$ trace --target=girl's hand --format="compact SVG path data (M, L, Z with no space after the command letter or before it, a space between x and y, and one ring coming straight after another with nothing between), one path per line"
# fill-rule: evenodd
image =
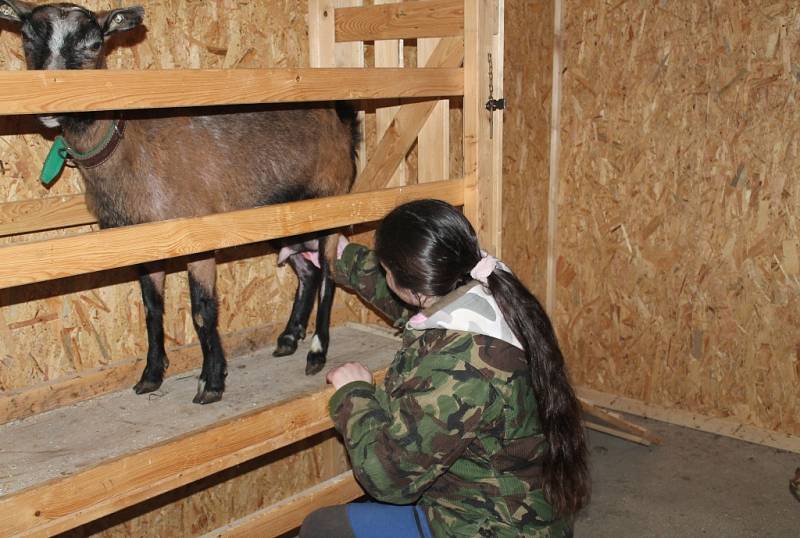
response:
M341 387L349 383L356 381L364 381L369 383L373 382L372 374L360 363L353 362L349 362L331 370L326 376L327 382L333 385L337 390Z

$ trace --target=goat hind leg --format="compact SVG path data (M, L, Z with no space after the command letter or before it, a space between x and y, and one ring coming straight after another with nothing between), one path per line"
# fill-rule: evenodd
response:
M331 269L328 264L327 257L323 255L326 243L331 240L331 236L319 239L319 260L321 268L321 280L319 288L319 298L317 312L315 331L307 357L307 361L305 371L306 375L313 375L321 371L325 364L330 340L329 332L335 285L330 273Z
M157 390L162 384L165 371L169 364L165 350L164 341L163 316L164 312L164 291L165 271L153 271L140 275L140 285L146 313L146 324L148 339L148 348L146 365L139 382L134 387L134 391L138 394L148 393Z
M191 298L193 323L200 342L203 358L203 365L198 385L197 393L193 399L194 403L205 404L215 402L220 400L224 391L227 370L225 357L218 331L218 305L215 291L216 271L216 263L213 257L188 264L190 294Z
M290 317L284 330L278 338L276 347L273 353L274 356L284 356L293 354L297 348L299 340L305 337L308 322L314 302L316 292L320 284L320 270L299 253L294 253L287 259L298 277L298 285L295 296Z

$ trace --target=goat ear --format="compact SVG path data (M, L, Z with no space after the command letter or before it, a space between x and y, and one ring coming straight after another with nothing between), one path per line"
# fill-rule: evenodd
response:
M117 32L130 30L142 24L144 15L144 8L139 5L134 7L126 8L97 13L97 20L102 29L104 36L107 36Z
M32 11L32 6L26 2L15 0L0 0L0 19L10 20L16 22L22 22L23 18L27 16Z

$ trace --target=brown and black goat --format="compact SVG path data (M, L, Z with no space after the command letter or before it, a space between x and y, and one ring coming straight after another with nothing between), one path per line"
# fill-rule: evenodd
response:
M181 217L191 217L289 201L347 193L354 179L357 130L353 112L334 105L281 107L266 106L208 111L171 110L166 112L78 113L40 117L46 126L62 128L65 156L76 164L85 179L87 201L103 229ZM0 0L0 17L19 24L28 69L96 69L105 67L104 47L109 36L142 25L144 10L139 6L95 13L77 5L65 3L36 5L16 0ZM322 255L319 269L290 247L288 261L297 274L299 283L288 325L279 337L274 355L293 354L304 335L316 295L320 296L315 332L307 359L306 374L318 373L323 367L329 342L329 326L334 287ZM226 365L217 326L218 310L215 292L216 266L213 252L188 264L192 318L203 351L203 367L194 403L210 403L221 399L225 383ZM148 337L147 365L134 390L139 394L153 391L160 387L168 362L164 345L163 316L163 290L165 274L162 268L148 266L140 276Z

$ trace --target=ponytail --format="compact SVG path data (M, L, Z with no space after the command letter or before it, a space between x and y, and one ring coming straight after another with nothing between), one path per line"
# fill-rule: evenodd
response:
M528 358L532 385L537 402L540 420L547 446L543 459L543 489L546 497L553 507L555 518L564 517L577 512L588 503L590 492L590 479L584 430L581 421L581 408L568 379L564 361L550 320L536 297L512 274L497 268L488 278L489 288L506 321L522 345Z

